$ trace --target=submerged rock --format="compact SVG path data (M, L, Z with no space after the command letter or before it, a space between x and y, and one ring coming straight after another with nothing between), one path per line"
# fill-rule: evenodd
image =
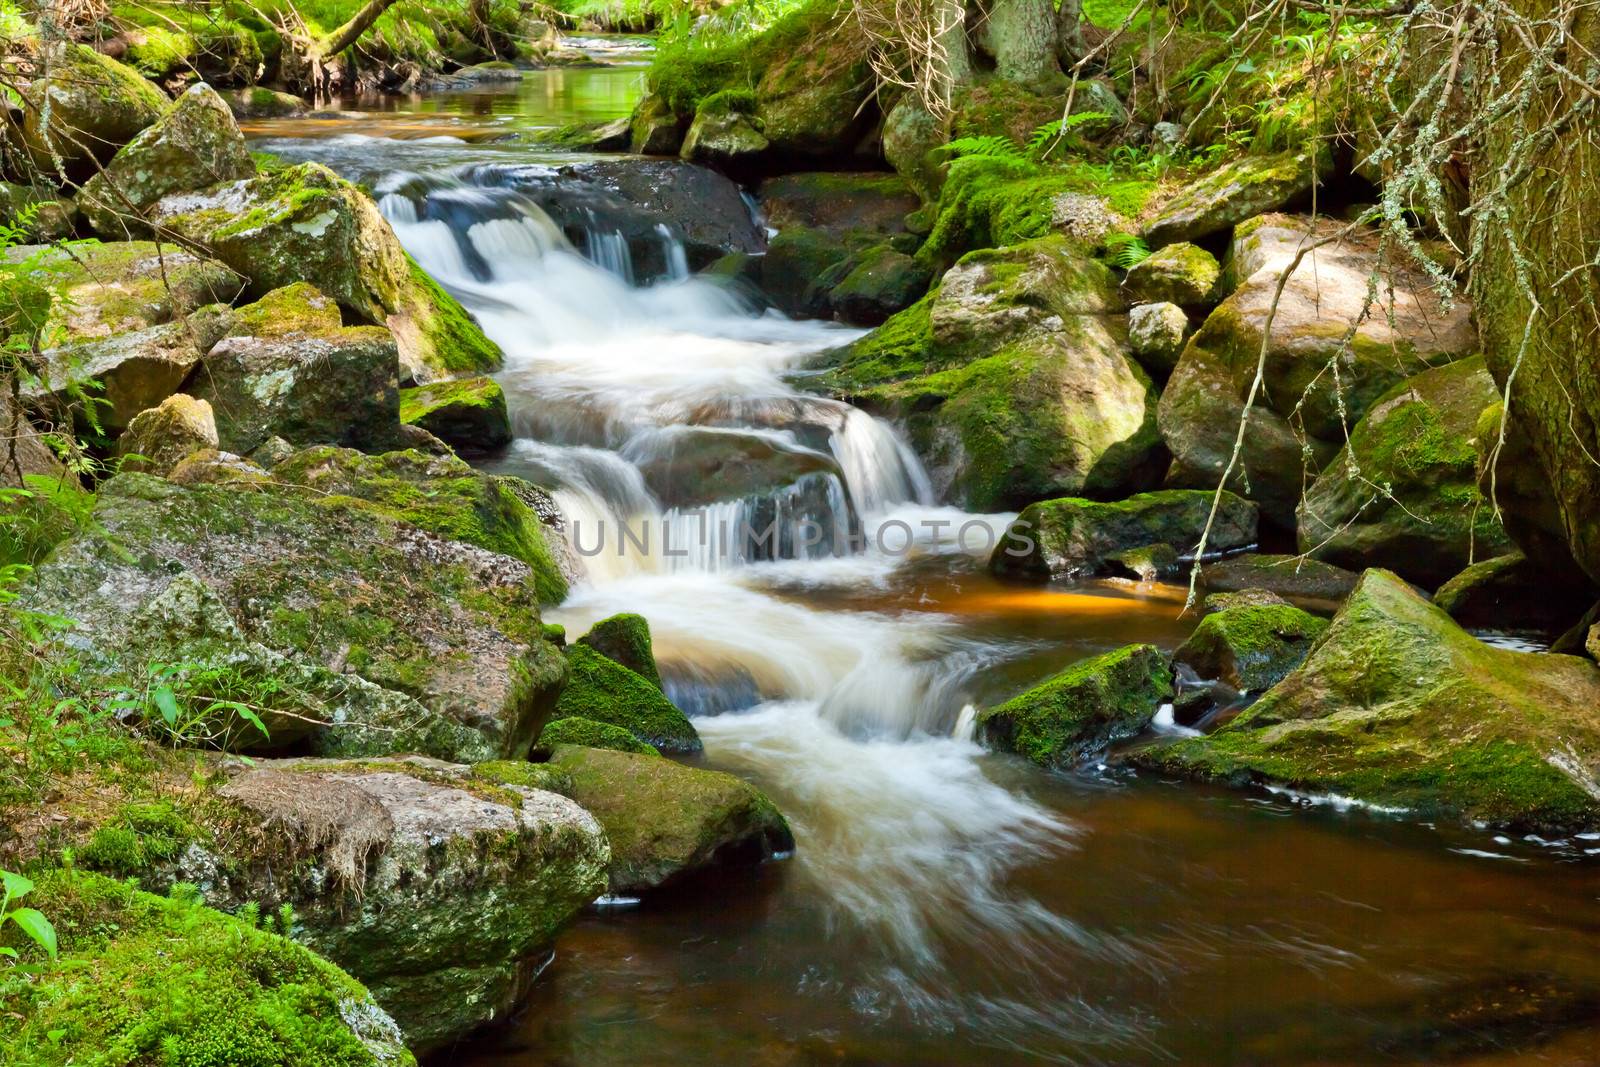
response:
M1139 753L1136 760L1164 769L1237 784L1263 782L1407 810L1421 817L1447 816L1543 831L1583 830L1600 824L1600 667L1576 657L1506 651L1478 642L1389 571L1369 570L1301 667L1216 733Z
M160 474L168 473L181 461L198 450L219 448L217 429L210 403L182 394L174 394L155 407L142 412L132 419L125 434L118 440L118 454L122 458L121 471L144 471Z
M611 847L610 893L624 895L653 891L719 865L756 864L795 847L787 822L770 799L753 786L729 774L692 768L658 756L565 745L555 748L550 763L570 776L569 796L600 821Z
M133 69L86 46L58 40L45 46L43 75L33 80L22 94L21 140L41 172L55 173L59 166L68 180L83 180L93 173L95 162L108 163L117 151L161 117L169 102L163 92Z
M1329 626L1327 621L1284 603L1229 604L1214 612L1209 596L1206 603L1207 612L1191 636L1173 654L1174 665L1185 664L1203 679L1222 682L1241 693L1258 693L1275 685L1303 661L1313 641Z
M218 183L252 178L256 170L238 127L226 103L208 85L198 84L185 91L163 116L120 150L108 165L85 184L77 201L96 231L109 239L147 232L141 214L166 195L198 191Z
M1173 678L1164 656L1152 645L1131 645L1078 663L1004 703L981 711L977 720L988 740L1043 767L1068 768L1103 753L1110 744L1135 736L1149 724L1159 705L1172 694Z
M362 191L319 164L304 163L247 180L218 185L204 192L166 196L152 210L152 220L203 246L250 281L253 296L300 282L312 282L358 321L388 327L397 341L405 374L423 381L448 373L492 370L499 366L500 352L464 310L411 260L374 204Z
M195 902L190 894L159 897L92 873L57 870L38 877L25 903L47 914L69 966L30 959L35 949L18 945L28 963L41 967L37 980L21 983L7 995L12 1010L0 1025L0 1061L49 1067L89 1061L115 1049L130 1062L241 1062L255 1050L271 1050L270 1056L333 1067L416 1067L401 1030L361 983L308 948L241 917L230 917Z
M638 739L664 752L679 753L699 752L702 747L701 739L686 716L662 692L658 680L653 682L610 658L588 644L579 643L569 647L566 653L571 669L570 679L561 693L551 716L552 720L571 717L587 719L628 730Z
M1332 168L1327 160L1309 152L1291 153L1268 157L1248 156L1210 171L1165 203L1157 217L1145 229L1146 239L1154 246L1196 241L1222 233L1255 216L1284 208L1309 195L1320 174L1325 174Z
M535 954L549 944L558 930L603 891L611 852L597 820L567 797L516 784L486 781L462 766L415 758L345 763L336 761L266 762L233 778L219 793L258 822L262 849L237 856L245 870L208 893L237 903L292 904L298 939L357 975L399 1024L411 1049L426 1054L508 1014L525 992L537 969Z
M653 653L652 640L648 622L641 614L623 613L596 622L577 643L589 646L608 658L646 679L659 688L663 684Z
M1439 585L1477 558L1504 554L1512 547L1491 503L1477 489L1480 415L1499 398L1481 358L1466 359L1410 378L1374 403L1351 432L1349 441L1312 484L1296 511L1299 550L1320 559L1351 568L1382 566L1429 588Z
M501 386L489 377L474 377L441 381L402 390L400 396L400 418L403 424L419 426L456 448L471 452L493 452L510 444L513 436L509 420L507 400Z
M1025 508L991 556L990 569L997 575L1037 582L1099 573L1113 557L1128 550L1159 545L1168 546L1180 557L1194 553L1213 509L1214 493L1170 490L1137 495L1116 503L1069 498L1040 502ZM1217 509L1206 547L1208 553L1241 549L1256 542L1258 509L1252 504L1224 491Z
M800 446L790 440L771 433L728 428L689 426L674 426L633 438L624 454L637 463L646 483L665 507L696 508L722 502L769 496L814 474L843 476L834 457Z

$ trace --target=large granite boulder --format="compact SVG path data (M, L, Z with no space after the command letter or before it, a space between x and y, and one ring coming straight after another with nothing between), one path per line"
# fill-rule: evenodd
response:
M1342 602L1360 581L1360 573L1298 555L1247 553L1204 565L1201 572L1201 584L1213 593L1234 593L1249 590L1264 590L1292 600L1328 602Z
M120 471L143 471L160 474L168 473L180 462L195 452L219 447L216 424L210 403L179 393L169 397L156 407L142 412L131 419L127 432L118 440L118 454L122 459Z
M402 390L400 398L400 419L404 425L421 427L456 448L469 453L489 453L504 448L513 438L506 397L500 385L490 377L443 380Z
M1560 633L1585 615L1600 597L1593 586L1553 570L1518 550L1467 566L1436 589L1432 601L1462 626L1504 630L1535 630Z
M84 45L57 40L45 46L43 75L30 82L23 94L21 138L36 167L47 173L59 172L66 180L81 181L93 174L96 163L108 163L118 150L161 117L169 102L165 94L131 68Z
M1325 155L1302 151L1267 157L1248 156L1209 171L1164 204L1155 219L1145 227L1145 236L1152 246L1198 241L1222 233L1255 216L1289 207L1310 194L1320 175L1332 169Z
M1547 832L1589 830L1600 824L1600 666L1577 657L1509 651L1484 644L1463 631L1445 614L1388 571L1369 570L1301 667L1215 733L1138 753L1137 760L1167 770L1235 784L1262 783L1339 796L1428 818L1449 817Z
M1297 510L1297 535L1302 553L1348 568L1384 567L1426 587L1438 586L1475 560L1502 555L1512 547L1493 506L1478 490L1479 421L1482 415L1499 397L1481 358L1460 361L1410 378L1374 403L1353 430L1347 444L1311 485Z

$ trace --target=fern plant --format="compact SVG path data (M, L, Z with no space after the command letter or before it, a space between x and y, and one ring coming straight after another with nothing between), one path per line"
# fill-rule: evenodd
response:
M1108 258L1113 264L1127 271L1152 256L1151 250L1139 235L1124 233L1114 233L1107 236L1105 241Z
M952 158L969 157L1000 158L1025 161L1025 155L1022 149L1010 138L1003 135L982 135L958 138L947 143L944 147Z

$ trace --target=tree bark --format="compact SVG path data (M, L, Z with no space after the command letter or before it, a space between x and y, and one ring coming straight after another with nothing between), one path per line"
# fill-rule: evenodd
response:
M1081 32L1082 0L1061 0L1056 16L1056 47L1059 60L1063 69L1069 69L1083 57L1085 50Z
M352 18L317 42L318 59L334 56L351 46L396 0L369 0Z
M964 0L940 0L935 10L940 26L937 43L943 54L935 65L937 77L945 83L946 91L950 88L968 83L972 80L973 70L965 23L966 7Z
M1025 84L1039 83L1060 72L1056 58L1057 36L1056 15L1050 0L996 0L989 14L988 36L993 47L999 76L1005 80Z

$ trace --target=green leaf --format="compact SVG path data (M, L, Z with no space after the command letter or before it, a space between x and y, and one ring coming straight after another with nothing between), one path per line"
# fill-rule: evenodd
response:
M169 727L175 727L180 713L175 695L169 686L161 686L153 691L153 700L160 712L162 717Z
M0 869L0 888L3 888L6 897L13 900L22 898L34 888L34 883L22 875Z
M56 932L53 926L40 911L30 908L22 908L9 913L6 917L18 926L26 934L48 953L52 959L56 958L58 949Z
M14 959L18 958L18 954L15 949L5 946L0 946L0 957Z

